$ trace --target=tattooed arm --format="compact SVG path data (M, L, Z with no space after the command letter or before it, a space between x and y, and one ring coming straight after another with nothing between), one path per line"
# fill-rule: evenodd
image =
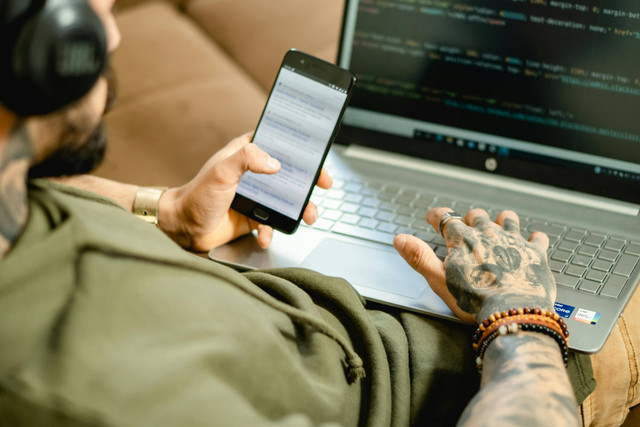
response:
M545 233L534 233L527 242L519 233L519 220L515 212L505 211L493 223L485 211L476 209L469 212L464 220L452 220L446 224L444 235L449 252L443 264L427 245L413 236L398 235L393 245L409 264L426 278L431 286L457 316L469 323L477 324L493 313L507 311L513 308L536 307L552 311L556 293L555 282L547 264L546 253L549 242ZM467 407L460 420L459 425L578 425L577 403L565 369L558 344L551 338L540 333L522 332L499 336L490 343L484 356L481 389ZM436 230L443 214L451 209L435 208L428 213L427 220Z

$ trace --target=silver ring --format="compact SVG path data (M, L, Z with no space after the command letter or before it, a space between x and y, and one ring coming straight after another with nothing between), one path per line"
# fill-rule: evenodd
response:
M444 238L443 230L444 232L444 228L447 224L449 222L453 220L459 220L463 222L464 222L464 218L459 214L455 212L446 212L441 218L438 225L438 231Z

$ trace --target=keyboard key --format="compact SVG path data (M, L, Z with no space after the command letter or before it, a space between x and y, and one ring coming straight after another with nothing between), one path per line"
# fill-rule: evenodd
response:
M579 285L579 290L585 292L593 294L596 294L601 284L600 282L595 282L587 280L584 280L580 286Z
M397 228L398 227L394 224L386 222L381 222L376 228L377 230L382 231L388 233L394 233Z
M404 215L411 216L415 210L416 209L412 207L407 205L403 205L401 206L400 206L395 210L396 214L400 215Z
M564 239L568 241L575 242L577 242L576 243L581 241L583 236L584 236L584 232L580 231L577 231L572 229L565 235Z
M361 227L365 228L374 229L378 226L379 222L379 221L376 220L371 218L362 218L358 225Z
M419 231L415 233L415 236L426 242L431 242L436 236L436 234L422 231Z
M342 215L341 211L326 209L323 213L322 217L325 219L332 220L334 221L339 219Z
M598 258L610 261L614 261L616 258L618 254L619 253L607 250L602 250L598 256Z
M445 246L446 246L446 242L443 237L439 234L434 232L434 236L435 235L432 240L432 242L438 245Z
M345 185L345 181L341 179L335 178L333 179L332 188L335 189L340 189L344 187Z
M335 223L336 222L328 220L326 219L320 218L311 226L315 229L326 231L330 229Z
M388 201L390 202L395 197L396 193L392 193L386 192L383 191L378 194L378 198L382 200Z
M576 277L582 277L586 270L585 268L578 266L574 265L570 265L565 269L565 274Z
M410 227L417 230L424 230L424 231L428 230L432 230L432 228L430 224L424 220L422 219L423 220L418 219L420 220L415 220L411 223Z
M638 257L626 254L622 254L616 265L614 268L613 273L629 277L638 261Z
M420 208L419 208L413 212L412 215L415 218L420 220L424 222L426 222L426 215L428 211L428 210Z
M555 279L557 285L565 287L574 288L576 287L580 280L580 279L573 277L554 272L553 275Z
M593 257L597 253L598 249L594 247L588 246L584 246L583 244L578 251L578 253L586 256Z
M593 264L591 268L597 270L607 272L610 270L613 265L613 263L609 261L598 259L593 262Z
M379 210L383 210L391 212L395 211L395 210L397 206L391 202L383 201L378 205L378 208Z
M394 217L395 215L391 212L384 211L380 211L374 215L374 219L375 218L381 221L387 221L387 222L391 221Z
M578 243L563 241L558 245L558 249L560 249L566 251L572 252L576 251L578 247Z
M555 272L560 273L564 267L566 263L554 260L550 260L548 264L552 272Z
M360 221L361 217L357 215L351 214L345 214L340 218L340 222L343 223L354 225L358 223Z
M375 208L378 207L378 206L380 202L378 199L371 197L367 197L363 199L361 203L362 206Z
M438 206L443 207L451 207L453 206L455 202L453 199L447 198L438 198L437 203Z
M572 254L571 252L568 252L560 250L556 250L551 257L551 259L564 262L566 263L571 258Z
M361 194L366 197L373 197L377 196L378 192L376 189L366 187L362 189L360 193Z
M362 195L356 194L347 194L344 199L345 202L355 203L356 204L361 202L364 198Z
M605 236L599 234L593 233L592 233L585 239L584 244L597 247L601 246L604 241L605 237Z
M441 260L444 261L448 254L448 248L445 246L438 246L435 251L436 256Z
M328 190L326 195L328 198L341 200L345 197L346 193L345 191L337 189L331 188L333 189Z
M611 250L619 252L624 246L625 241L620 239L612 238L610 238L606 243L604 247Z
M421 195L418 199L413 202L413 206L423 208L428 208L434 203L435 199L435 197L430 195Z
M400 225L407 227L408 226L413 222L413 218L409 216L401 215L397 215L393 220L394 223Z
M348 192L351 193L359 193L363 190L363 185L360 183L355 182L351 182L347 184L346 184L343 189Z
M395 231L394 233L397 234L404 234L415 235L416 231L412 229L404 227L398 227Z
M357 212L360 216L365 217L374 217L378 212L376 209L367 207L361 207Z
M578 265L580 266L587 267L590 263L592 259L593 258L582 255L577 255L572 259L572 264Z
M352 214L357 212L360 207L359 205L352 203L343 203L340 208L339 210L345 213L350 213Z
M399 195L394 198L394 202L401 205L410 205L412 201L413 201L415 197L414 195L406 194L405 195L404 193Z
M600 271L594 270L592 270L587 273L586 278L587 279L596 282L601 283L603 282L605 277L606 277L606 273Z
M393 234L387 233L380 231L372 230L350 225L338 223L333 227L331 231L338 234L346 235L360 238L385 244L392 245L394 236Z
M472 203L462 202L456 202L455 205L455 211L465 217L466 213L472 209L471 204Z
M331 199L327 199L322 202L322 207L329 209L338 209L339 207L342 203L342 201L338 200Z
M640 243L638 243L632 242L628 244L626 250L625 248L625 253L636 255L640 256Z
M621 276L611 275L606 282L600 294L600 295L615 298L619 296L627 281L627 279Z
M538 231L542 232L546 234L551 238L556 238L560 236L564 230L564 227L553 225L541 225L538 224L529 226L529 230L533 233L534 231Z

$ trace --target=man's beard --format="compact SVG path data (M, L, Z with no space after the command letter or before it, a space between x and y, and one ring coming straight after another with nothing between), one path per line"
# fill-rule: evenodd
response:
M56 177L85 174L95 169L103 160L106 149L106 133L102 119L99 124L83 143L71 145L63 143L61 147L54 152L41 162L31 167L29 173L29 178Z
M66 123L58 149L37 164L32 166L29 171L29 178L58 177L76 175L89 173L102 163L105 156L107 136L102 118L96 127L82 141L78 142L78 133L82 133L83 124ZM110 67L105 72L108 86L106 103L104 113L108 112L114 105L117 96L117 86L115 78L115 74Z

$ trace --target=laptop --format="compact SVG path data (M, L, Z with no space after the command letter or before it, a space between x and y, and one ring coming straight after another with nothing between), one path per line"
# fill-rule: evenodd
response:
M325 166L335 179L332 190L315 189L312 198L322 214L313 226L302 226L292 236L276 233L270 249L261 250L252 234L211 251L209 257L240 269L301 266L346 279L368 300L454 321L458 320L431 290L424 278L407 266L391 245L395 233L411 233L427 241L441 258L447 255L444 241L424 220L426 212L433 206L448 206L462 214L475 207L485 208L493 218L504 208L519 213L523 237L528 238L534 230L550 235L549 262L557 283L556 311L565 319L571 333L570 348L590 354L600 350L640 280L640 57L636 53L640 41L639 0L617 2L609 8L561 2L457 1L348 0L345 8L338 64L355 72L359 81Z

